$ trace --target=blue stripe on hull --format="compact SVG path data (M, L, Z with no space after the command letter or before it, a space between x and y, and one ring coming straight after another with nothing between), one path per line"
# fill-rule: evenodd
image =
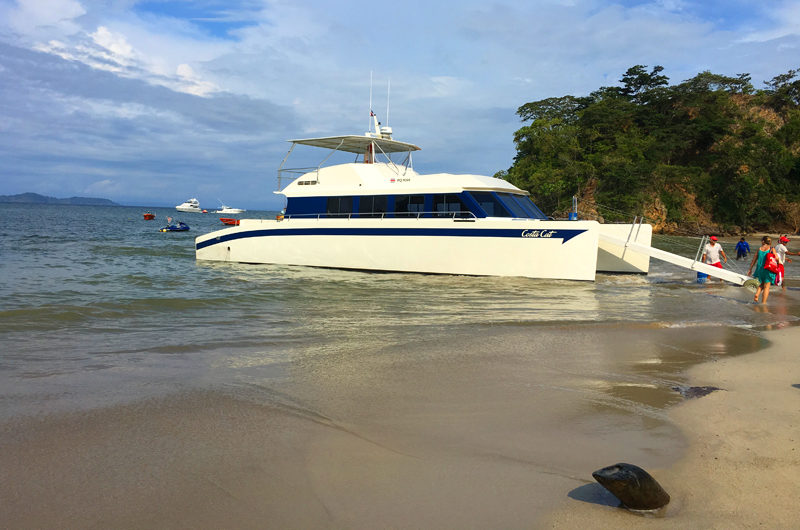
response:
M316 227L312 228L295 228L254 230L229 234L212 238L196 244L196 251L217 244L240 239L258 237L318 235L331 236L390 236L403 237L407 236L446 237L487 237L547 239L562 239L562 244L588 230L582 229L488 229L474 228L465 229L453 228L389 228Z

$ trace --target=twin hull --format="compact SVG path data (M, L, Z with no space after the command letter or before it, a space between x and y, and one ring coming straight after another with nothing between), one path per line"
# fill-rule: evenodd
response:
M298 265L350 269L495 276L511 276L579 280L594 280L598 264L598 235L603 226L593 221L546 221L499 219L371 219L367 218L333 219L242 220L239 226L224 229L196 238L196 258L202 260ZM610 263L618 259L610 252L604 259Z

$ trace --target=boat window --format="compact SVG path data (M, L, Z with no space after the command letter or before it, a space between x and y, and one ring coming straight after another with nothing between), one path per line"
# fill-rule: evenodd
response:
M469 215L469 209L462 201L458 194L435 194L433 197L433 208L434 216L439 217L463 217Z
M329 197L327 201L327 214L330 216L346 216L353 213L353 196L343 196L341 197Z
M387 196L383 195L379 196L363 196L359 198L359 217L383 217L387 210Z
M521 195L513 195L513 198L527 211L529 211L531 218L546 219L549 217L540 210L529 196Z
M526 217L535 218L537 215L531 207L523 200L524 196L513 194L509 197L513 200L525 211Z
M511 214L499 199L492 192L470 192L471 195L476 201L486 214L489 217L511 217Z
M424 212L424 195L399 195L395 197L395 217L417 217L418 214Z
M517 203L509 193L497 193L497 196L501 199L508 209L512 212L514 217L523 218L529 217L528 213Z
M327 197L295 197L287 199L286 214L289 215L318 215L325 212L327 207Z

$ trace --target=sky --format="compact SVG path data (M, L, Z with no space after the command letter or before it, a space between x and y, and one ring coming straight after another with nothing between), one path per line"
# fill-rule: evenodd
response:
M402 2L295 0L0 0L0 195L34 192L59 198L77 196L106 198L125 205L173 206L195 196L208 209L224 204L251 209L275 210L283 203L274 193L278 168L294 138L365 133L371 106L383 124L393 127L394 138L421 146L413 165L419 173L451 172L491 175L512 165L515 149L512 134L522 126L515 109L527 102L565 95L586 95L602 86L615 86L628 67L661 65L673 85L706 70L722 75L750 74L756 88L775 76L800 67L800 1L704 0L531 0L523 2L408 0ZM300 153L307 165L319 163L325 153Z

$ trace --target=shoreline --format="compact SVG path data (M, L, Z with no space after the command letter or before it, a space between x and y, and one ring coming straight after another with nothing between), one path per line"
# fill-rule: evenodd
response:
M558 528L633 526L645 525L649 528L744 528L757 527L790 528L797 526L796 503L800 493L800 369L796 345L800 340L800 327L793 326L763 332L769 343L764 349L748 354L706 362L691 368L688 373L692 386L715 386L721 389L703 397L688 400L670 409L668 415L687 438L688 446L684 455L668 469L647 469L671 496L671 501L659 516L646 518L609 504L610 497L600 485L594 483L595 498L584 501L570 499L544 519L541 527Z

